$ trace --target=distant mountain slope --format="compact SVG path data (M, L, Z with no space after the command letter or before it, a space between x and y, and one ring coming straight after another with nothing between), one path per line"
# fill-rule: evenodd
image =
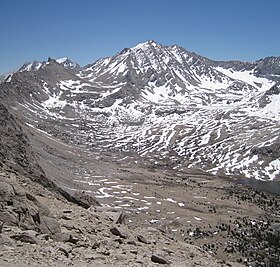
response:
M17 71L17 72L30 71L35 71L40 69L44 67L50 63L53 59L49 58L47 62L44 61L42 62L37 61L29 62L24 63ZM55 59L56 62L65 68L71 70L75 69L79 69L81 67L76 63L71 61L70 59L66 58Z
M23 118L30 127L35 127L58 137L67 142L104 153L111 151L118 152L121 159L140 164L163 165L169 164L179 171L185 168L199 168L215 174L230 175L261 179L280 179L280 160L276 150L280 143L279 73L279 58L270 57L254 62L241 62L237 61L217 62L188 51L178 46L163 46L151 40L131 48L127 48L112 57L101 59L92 64L82 68L74 66L66 60L50 60L46 63L34 63L27 65L12 76L10 80L1 84L2 97L9 100L11 105Z

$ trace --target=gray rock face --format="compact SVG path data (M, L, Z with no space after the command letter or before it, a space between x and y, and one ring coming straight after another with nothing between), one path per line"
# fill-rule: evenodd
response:
M11 176L4 173L0 175L0 212L1 228L4 225L13 226L17 226L24 230L33 230L40 233L53 234L60 232L60 227L55 219L50 217L50 212L48 208L37 200L34 196L27 191L20 185L18 184L17 179L10 179ZM22 239L31 241L30 237L30 232L24 232L23 235L15 236L16 237L13 239L20 240Z
M271 158L275 160L280 158L280 143L276 143L271 146L253 147L251 151L251 153L255 155L259 155L264 158Z
M61 252L67 257L69 257L70 252L71 254L72 248L69 244L62 243L58 243L56 247L56 251Z
M140 235L138 235L137 238L138 241L145 244L150 244L151 242L147 240L144 236Z
M110 232L115 235L125 239L128 238L128 235L119 228L118 227L114 227L110 229Z
M15 235L12 235L11 238L15 240L20 241L25 243L36 244L38 243L38 239L36 238L36 234L38 234L34 231L30 230L29 231L25 231Z
M10 183L6 182L0 182L0 210L1 220L5 225L18 226L23 229L31 229L37 231L41 233L52 234L60 232L60 228L57 222L54 218L49 217L49 209L37 201L35 197L28 193L22 194L18 194L14 190L15 182ZM22 187L21 192L25 191ZM18 189L21 186L16 185Z
M98 201L96 199L89 195L84 192L75 192L74 197L78 200L76 201L80 202L83 207L88 208L92 206L95 206L100 205Z
M4 202L12 205L14 200L15 194L14 188L9 184L4 182L0 182L0 202Z
M84 192L76 192L73 194L71 194L67 192L61 188L57 188L58 192L69 201L74 203L87 209L91 207L92 206L98 206L101 204L95 198L89 195Z
M151 257L151 261L156 263L163 264L169 264L169 261L168 261L162 256L156 253L154 253Z
M107 213L106 211L106 215L110 218L110 220L116 224L120 224L125 223L126 214L123 212L112 211L108 211Z
M1 221L0 222L0 234L2 234L3 230L4 223Z
M19 171L27 175L47 186L52 187L52 183L46 178L43 171L37 162L34 154L30 145L29 139L27 137L23 132L22 128L11 113L0 103L0 160L6 162L6 164ZM10 190L9 194L12 192ZM8 190L8 188L5 189Z
M56 219L51 217L42 215L41 217L40 215L40 224L39 229L40 227L40 232L44 234L53 234L61 232L61 230L59 224Z
M256 68L255 71L258 75L271 77L272 79L273 75L280 75L280 57L267 57L257 62L258 63ZM277 78L276 76L275 78ZM278 78L279 80L279 77Z
M271 96L275 96L280 95L280 84L278 83L276 84L264 93L262 97L260 98L258 102L260 107L260 108L264 108L265 107L270 103L271 103Z
M0 211L0 214L2 222L3 222L8 225L11 225L16 226L18 222L17 215L17 214L12 212L10 208L8 208L4 209L3 206Z
M0 247L4 245L9 246L13 246L15 242L13 239L8 236L4 234L0 234Z

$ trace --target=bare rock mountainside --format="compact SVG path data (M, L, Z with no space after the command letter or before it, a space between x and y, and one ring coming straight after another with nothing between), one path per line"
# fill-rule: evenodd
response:
M56 61L25 63L17 72L6 78L6 82L2 83L1 89L9 98L14 109L19 111L27 124L50 134L59 134L63 133L67 142L75 144L79 143L87 149L94 147L104 150L121 151L128 161L138 160L150 158L151 164L170 164L179 171L185 168L198 168L213 174L231 175L266 180L279 179L280 172L279 153L279 104L280 58L269 57L252 63L240 62L217 62L202 57L177 46L161 46L151 40L130 49L125 49L113 57L98 60L93 64L82 68L65 58Z
M280 190L280 57L268 57L254 62L226 61L214 61L188 51L178 46L163 46L151 40L131 48L127 48L112 57L101 59L92 64L82 67L67 58L28 62L15 71L0 78L0 266L7 266L258 266L279 266L280 230L279 196Z

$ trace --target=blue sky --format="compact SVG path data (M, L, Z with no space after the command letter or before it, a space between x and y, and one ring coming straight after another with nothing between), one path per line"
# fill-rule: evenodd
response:
M253 61L268 56L280 56L280 21L279 16L280 0L146 0L7 0L0 0L0 30L1 34L0 45L0 73L5 73L18 67L26 61L47 60L48 56L53 58L68 57L83 66L103 57L111 56L126 47L130 47L150 39L164 45L177 44L189 50L212 59L221 60L237 59L247 61Z

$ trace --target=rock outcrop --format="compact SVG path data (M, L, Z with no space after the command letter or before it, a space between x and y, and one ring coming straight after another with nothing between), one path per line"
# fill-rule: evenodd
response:
M51 235L60 232L60 227L58 223L51 215L49 210L47 206L38 201L36 197L28 191L21 185L18 182L18 178L14 178L17 176L12 172L2 171L0 174L0 220L3 225L11 226L15 226L23 230L33 230L39 233L44 234L49 234ZM16 238L21 239L21 234Z
M39 165L36 159L36 156L32 150L28 137L24 134L22 128L20 124L4 105L0 103L0 164L3 162L12 169L47 187L53 188L54 184L48 179L46 177L42 169Z

